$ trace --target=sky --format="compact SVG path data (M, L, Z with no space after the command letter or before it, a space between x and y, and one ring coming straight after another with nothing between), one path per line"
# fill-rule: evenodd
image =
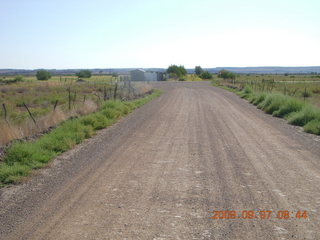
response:
M158 0L51 0L0 0L0 68L36 69L40 68L55 69L80 68L149 68L154 67L165 68L172 64L183 65L189 69L199 65L205 68L212 67L280 66L320 66L320 0L314 0Z

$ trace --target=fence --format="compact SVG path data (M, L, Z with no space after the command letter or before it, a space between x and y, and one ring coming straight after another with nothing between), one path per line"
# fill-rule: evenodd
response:
M104 101L111 100L115 100L126 101L137 98L151 90L151 87L145 83L133 83L128 79L123 78L119 81L108 82L76 81L69 82L65 81L61 81L59 87L59 99L52 99L51 103L46 103L44 108L41 107L45 104L40 102L36 107L33 103L25 101L19 103L18 106L10 102L10 91L7 95L8 99L4 97L2 100L0 114L0 146L5 144L14 139L29 137L35 134L40 133L71 117L82 115L96 111L102 105ZM28 86L37 90L38 85ZM49 86L48 94L51 94ZM53 88L58 87L55 83ZM36 97L34 95L33 101ZM36 95L37 91L33 94Z

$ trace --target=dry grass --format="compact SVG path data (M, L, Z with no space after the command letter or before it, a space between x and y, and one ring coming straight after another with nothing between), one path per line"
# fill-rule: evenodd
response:
M42 132L48 129L73 116L81 116L93 112L97 110L98 106L94 101L88 100L81 107L79 106L75 109L69 112L63 111L59 106L53 111L48 114L39 117L34 120L36 120L36 124L30 119L26 120L20 124L13 125L4 121L0 122L1 135L0 136L0 145L3 145L15 139L19 139L31 136L38 133Z
M114 96L115 85L105 80L103 76L97 76L94 78L100 82L91 80L81 83L77 83L73 80L63 81L54 80L44 81L35 81L30 78L28 81L7 85L0 85L0 146L5 144L12 140L31 136L35 134L43 131L73 116L81 116L96 111L102 103L104 99L112 99ZM125 87L123 83L119 83L117 90L117 99L132 99L142 94L151 90L150 85L145 83L133 83L132 86L134 90L130 91ZM27 105L36 121L36 126L31 119L23 103ZM7 110L7 123L4 119L5 114L2 105L4 103ZM54 112L53 109L56 102L58 103ZM68 87L71 89L69 98ZM69 106L69 100L70 98L70 109Z

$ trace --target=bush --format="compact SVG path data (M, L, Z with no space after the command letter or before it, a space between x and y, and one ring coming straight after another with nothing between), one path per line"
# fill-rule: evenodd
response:
M23 76L21 75L16 76L13 81L14 82L19 82L23 81Z
M315 119L311 121L304 126L304 131L310 133L320 135L320 121L319 119Z
M207 71L205 71L200 74L200 78L205 79L212 79L212 74Z
M92 75L91 71L87 70L83 70L79 71L77 74L76 72L76 76L78 76L80 78L90 78Z
M38 70L36 76L38 80L47 80L51 78L51 73L47 71L43 70L39 70L39 72Z
M220 72L219 70L218 77L225 79L235 79L236 77L237 76L233 73L229 71L223 70L221 70Z
M167 70L166 72L169 74L170 74L171 77L182 79L183 76L187 75L187 72L184 66L170 65Z

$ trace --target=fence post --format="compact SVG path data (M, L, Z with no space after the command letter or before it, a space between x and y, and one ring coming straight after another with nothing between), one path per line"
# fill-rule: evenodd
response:
M113 97L115 101L116 99L117 93L118 83L116 83L114 91L114 96Z
M75 91L73 99L73 106L75 106L76 99L77 95L77 92Z
M104 87L104 97L103 98L105 102L107 99L107 90L105 85Z
M24 106L27 110L32 120L37 128L39 128L36 122L36 121L33 116L29 109L25 103L23 103Z
M306 88L305 86L304 97L304 102L306 99L306 95L307 93Z
M97 96L100 104L100 106L102 102L100 97L99 94L95 93L93 94L96 96Z
M7 124L9 125L9 123L7 119L7 111L5 103L3 103L2 106L3 106L4 114L4 118Z
M53 111L54 113L58 104L58 100L56 100L54 106Z
M72 87L70 87L67 89L68 93L68 106L70 112L71 109L71 89L70 88Z

